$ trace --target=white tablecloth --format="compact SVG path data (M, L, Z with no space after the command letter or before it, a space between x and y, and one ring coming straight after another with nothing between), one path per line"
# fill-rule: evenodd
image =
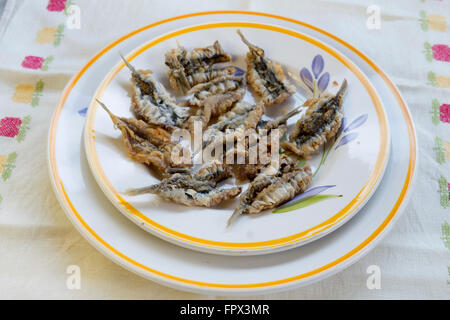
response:
M233 1L115 0L70 0L81 8L81 30L61 29L67 18L63 11L66 0L6 0L0 26L0 299L82 298L213 299L218 297L197 295L174 290L141 278L113 263L88 244L66 218L52 191L46 167L47 133L51 116L64 86L74 73L96 52L120 36L155 21L177 15L198 11L227 9L269 12L308 22L335 34L368 54L391 76L404 95L412 112L417 129L420 161L411 200L404 214L388 236L368 255L341 273L312 285L288 292L264 296L279 299L394 299L430 298L445 299L450 298L450 226L448 184L450 180L450 16L450 0L422 0L372 1L366 4L356 0L338 1L237 0ZM68 265L78 265L81 269L81 290L69 290L66 285ZM367 289L367 267L375 264L381 269L381 289ZM369 30L366 24L373 7L367 12L368 5L375 5L381 12L381 28ZM47 71L37 69L48 66Z

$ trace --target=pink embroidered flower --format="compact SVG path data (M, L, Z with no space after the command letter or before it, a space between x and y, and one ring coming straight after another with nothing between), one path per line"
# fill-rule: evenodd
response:
M19 131L19 127L22 123L22 120L19 118L15 118L7 117L0 120L0 136L8 137L12 138L18 135Z
M441 44L437 44L432 46L433 54L433 58L436 60L450 62L450 47L449 47L446 45Z
M440 120L443 122L450 123L450 104L442 104L440 107Z
M60 12L64 10L65 8L65 2L68 0L49 0L49 2L47 8L48 11Z
M39 69L41 68L43 63L45 60L44 58L35 56L26 56L23 61L21 65L25 68L34 69Z

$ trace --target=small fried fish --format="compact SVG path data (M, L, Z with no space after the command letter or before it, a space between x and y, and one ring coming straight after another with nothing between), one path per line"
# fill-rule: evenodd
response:
M132 99L132 105L131 110L139 120L141 119L150 124L157 124L169 129L181 128L190 116L187 108L184 108L176 104L175 98L171 96L163 86L151 76L151 70L137 70L122 56L121 56L126 65L132 73L131 81L133 90Z
M347 90L347 82L345 79L336 95L327 98L323 98L314 102L296 124L296 127L290 135L289 140L282 144L282 147L302 157L307 157L312 153L316 151L330 139L334 137L338 131L341 125L343 116L342 109L342 104L344 96Z
M224 52L224 51L217 40L214 44L205 48L197 48L190 51L179 45L177 48L170 50L165 54L165 63L169 68L169 72L168 72L170 83L172 87L185 93L197 84L208 82L215 78L235 73L236 69L234 67L216 68L211 67L216 63L227 62L231 60L230 55Z
M263 134L267 136L267 140L265 150L265 157L268 162L270 160L274 152L279 152L279 147L281 143L281 140L287 131L286 120L301 112L301 108L297 108L273 120L260 120L256 128L256 136L252 139L247 138L245 151L243 156L245 163L241 164L236 163L232 165L233 171L236 178L241 181L248 179L253 179L267 163L260 157L264 156L261 144L261 137ZM253 151L255 156L257 148L259 148L259 158L257 162L254 155L251 162L249 152ZM272 142L277 140L275 139L279 139L277 144L278 148L274 147L277 150L273 150L272 146ZM278 132L275 132L274 129L278 129Z
M165 172L168 168L175 167L180 167L191 166L191 163L187 164L174 164L171 159L171 152L175 146L171 141L169 133L162 128L155 125L148 124L141 120L131 118L117 117L101 102L96 100L110 116L114 124L122 133L122 137L126 147L129 156L134 160L147 165L155 167L161 172ZM188 150L183 151L188 152Z
M238 102L231 110L219 117L217 122L210 126L203 136L203 149L208 146L212 149L217 143L224 144L227 140L227 135L226 130L234 130L235 132L229 134L236 136L236 131L240 129L239 133L245 134L245 131L249 129L255 129L261 118L265 108L261 104L253 105L246 102Z
M246 191L240 196L240 203L231 216L228 221L228 227L238 217L243 214L247 214L258 213L264 210L274 208L283 203L290 200L299 194L305 191L312 180L312 173L309 166L302 168L297 168L294 162L285 155L282 155L277 166L269 165L253 180Z
M239 29L237 32L243 41L248 47L250 51L247 54L247 80L250 86L257 95L261 97L262 101L266 107L283 102L297 91L295 88L287 79L280 64L277 63L265 57L264 50L250 43L243 35Z
M225 166L217 162L214 162L201 169L195 174L189 171L179 172L167 176L158 184L147 187L127 191L127 195L137 195L147 193L155 194L164 199L173 201L173 202L187 206L197 206L212 207L222 202L236 197L241 191L241 187L223 188L219 188L217 184L232 175Z
M242 99L245 93L245 77L223 76L206 83L200 84L192 88L188 93L193 95L191 99L189 99L188 104L192 106L200 107L200 113L196 116L201 116L204 125L208 124L211 119L219 116L226 112L231 106Z

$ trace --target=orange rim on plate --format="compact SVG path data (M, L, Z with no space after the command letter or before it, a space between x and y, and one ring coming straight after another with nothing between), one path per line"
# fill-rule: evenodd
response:
M380 128L380 146L376 162L372 171L365 184L355 197L344 206L341 210L325 221L307 230L281 238L255 242L227 242L204 239L181 233L156 222L141 212L123 198L121 194L115 189L105 173L98 158L96 148L94 124L98 106L97 99L101 100L105 91L125 64L121 61L112 69L102 82L93 97L87 118L85 131L88 160L95 177L108 197L116 206L119 210L123 211L140 225L148 228L151 232L168 237L170 241L177 240L181 242L187 242L196 246L213 248L225 250L238 250L253 251L276 247L285 249L317 238L324 235L323 232L338 227L339 223L348 218L368 200L383 173L387 162L389 150L389 134L386 114L378 95L368 79L357 66L341 53L320 41L304 34L282 27L258 23L242 22L221 22L192 26L172 32L155 39L141 46L128 55L127 60L130 61L159 43L187 33L208 29L233 27L240 28L252 28L268 30L285 34L312 44L330 54L338 60L354 74L363 85L371 98L376 111Z
M399 92L393 83L379 67L360 51L351 45L326 31L309 24L293 19L267 13L227 10L229 11L213 11L188 14L174 17L156 22L136 30L120 38L106 47L94 56L77 74L70 82L65 89L53 116L49 133L49 154L50 172L54 188L67 213L72 220L78 222L75 226L82 228L88 233L89 237L95 240L104 250L114 254L117 261L122 262L125 266L138 268L157 279L163 279L172 283L177 283L202 288L231 289L247 289L277 286L294 282L315 276L332 268L341 265L370 245L388 226L397 214L410 189L414 175L417 159L417 151L414 127L409 111ZM216 14L240 14L267 17L282 20L308 28L329 37L352 51L362 59L383 79L397 101L406 120L409 142L409 157L407 174L400 195L386 218L377 228L374 232L358 245L340 257L325 265L305 273L282 279L259 283L237 284L211 283L182 278L153 269L134 260L122 253L104 240L87 224L76 210L66 192L58 173L55 151L55 139L58 122L63 108L72 89L83 75L98 59L115 46L138 33L162 24L181 19Z

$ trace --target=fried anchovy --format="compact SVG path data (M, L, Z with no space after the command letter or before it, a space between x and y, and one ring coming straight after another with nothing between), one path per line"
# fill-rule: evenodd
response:
M252 182L246 191L240 196L240 203L231 216L228 221L228 227L238 217L243 214L248 214L257 213L267 209L273 208L293 198L297 195L305 191L312 180L312 173L309 166L302 168L296 168L295 163L286 156L282 155L279 160L278 168L271 165L267 166Z
M151 75L151 70L141 70L137 71L123 56L121 56L126 65L130 70L132 74L131 82L133 90L131 111L133 112L138 119L141 119L148 123L160 125L171 129L184 126L183 125L189 117L188 109L178 106L175 100L166 90L161 83L157 82Z
M334 137L340 128L343 116L342 111L342 102L347 89L347 82L345 79L343 83L335 96L330 97L318 100L310 106L306 112L298 121L295 129L290 135L289 140L282 144L283 148L291 151L299 156L307 157L313 152L319 149L320 146L325 144L330 139Z
M220 68L212 68L212 64L231 61L231 56L224 52L224 51L217 40L214 44L205 48L197 48L190 51L179 45L176 49L169 50L165 55L165 64L170 68L168 73L171 86L175 89L181 90L184 93L199 83L204 83L221 76L233 74L236 70L234 67Z
M155 125L149 124L141 120L131 118L117 117L101 102L97 100L97 101L110 116L116 128L120 130L129 156L134 160L147 165L156 167L159 171L164 172L171 167L176 167L181 165L175 165L171 160L171 153L175 145L171 141L169 133L162 128ZM189 164L185 164L180 166L185 166Z
M267 106L283 102L285 100L295 93L296 91L295 87L288 81L282 69L281 65L265 57L264 50L250 43L243 35L239 29L237 32L243 41L248 47L250 51L247 54L247 78L248 82L255 93L262 98L262 102Z
M273 120L260 120L256 128L257 135L252 139L246 138L246 147L243 154L236 153L235 157L241 156L244 160L244 164L240 164L236 163L232 165L232 169L237 180L253 179L266 164L262 159L257 160L253 158L251 162L249 153L251 149L257 154L256 149L262 142L260 138L262 134L267 135L266 159L269 160L274 155L278 154L279 148L275 150L272 149L272 142L278 139L278 147L281 143L280 141L287 131L286 123L288 119L297 114L300 113L301 109L297 108ZM261 149L259 149L260 156L261 158ZM274 129L278 129L278 132L275 132Z
M214 118L219 116L225 112L235 103L241 100L245 93L245 77L223 76L206 83L197 85L188 92L194 96L188 101L188 105L200 107L202 119L204 124L207 124L211 118Z
M216 162L214 162L201 169L195 175L191 172L178 172L167 176L158 184L147 187L127 191L127 195L135 195L147 193L156 194L164 199L188 206L200 206L209 207L214 206L226 200L236 197L241 191L241 187L225 188L220 188L216 185L221 181L231 176L231 174L225 166Z
M255 129L260 120L264 110L262 104L252 105L246 102L238 102L231 110L219 117L217 122L209 127L208 131L204 134L203 149L212 143L217 143L224 144L227 140L227 136L226 129L237 131L239 128L241 133L245 133L245 130L251 129ZM237 133L232 131L231 135L235 135Z

